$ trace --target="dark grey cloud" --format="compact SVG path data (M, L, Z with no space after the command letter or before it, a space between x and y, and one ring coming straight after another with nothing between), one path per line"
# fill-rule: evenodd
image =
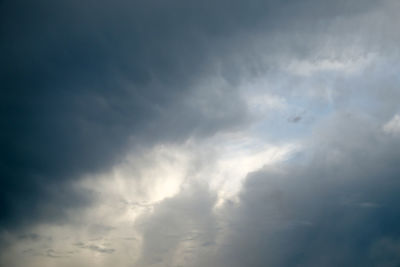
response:
M400 140L388 138L373 123L353 118L340 118L315 143L311 149L311 154L305 163L285 164L274 170L264 170L250 175L241 194L239 207L232 209L232 216L228 219L233 225L230 236L220 251L226 266L346 266L397 266L400 262L400 258L396 257L391 248L379 248L381 253L391 255L387 258L374 255L375 247L386 239L396 244L399 237L399 210L396 204L399 200L398 193L400 186L398 178L400 171L398 165ZM392 260L392 264L384 265L388 259Z
M271 41L267 48L270 54L281 51L306 57L313 53L312 39L321 39L313 33L320 31L334 18L361 14L377 5L376 1L304 1L300 3L296 1L122 1L2 1L0 11L2 41L0 45L1 57L0 77L2 86L0 94L1 115L0 194L0 227L8 228L41 220L63 222L65 213L70 209L84 205L92 200L91 192L77 190L70 184L83 175L108 169L129 150L164 142L179 142L191 137L200 138L225 129L237 129L248 121L247 110L235 86L240 83L242 76L259 74L258 52L254 38L261 36L280 36L279 41ZM213 242L207 239L202 242L206 248ZM214 79L223 79L222 85L213 83ZM299 37L296 32L304 33Z
M288 122L293 123L297 123L301 121L302 120L302 116L298 115L288 118Z
M222 262L228 266L361 266L398 266L400 259L395 253L400 233L398 226L400 218L398 206L394 204L400 200L397 192L400 188L399 173L399 152L400 140L389 138L379 131L373 123L354 118L342 118L335 122L325 133L315 143L306 162L285 164L275 169L263 170L250 175L241 194L239 206L231 209L232 213L228 220L233 224L226 246L221 247Z
M88 249L96 252L110 254L115 252L115 249L107 247L103 247L93 244L86 244L82 242L78 242L72 245L81 249Z
M221 94L212 96L212 102L206 102L203 108L218 111L223 115L217 117L205 115L195 107L182 101L193 90L194 80L201 78L207 70L205 63L210 61L207 45L213 30L223 26L225 19L211 27L218 18L211 7L193 7L187 2L166 4L143 1L131 2L119 1L111 4L104 2L60 2L56 4L50 1L2 1L2 65L1 116L2 126L1 141L2 145L1 164L1 211L0 221L14 223L12 219L29 213L28 217L52 214L87 200L84 196L71 195L67 182L85 173L106 169L123 154L130 138L137 138L136 143L182 140L191 135L202 135L213 132L220 128L240 123L243 112L233 90L219 89ZM43 211L41 199L45 201L52 211ZM57 205L52 208L49 199L57 199ZM220 104L229 99L227 110Z

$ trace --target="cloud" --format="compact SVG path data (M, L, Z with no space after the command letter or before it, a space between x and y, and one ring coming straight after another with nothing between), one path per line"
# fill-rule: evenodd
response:
M155 207L153 214L142 217L137 223L138 227L143 233L143 241L142 252L137 264L141 266L155 265L156 266L166 266L164 264L185 265L187 261L195 261L207 255L207 251L212 247L215 241L215 233L219 231L217 221L213 214L213 207L216 201L216 195L209 191L205 185L199 184L188 184L185 190L176 196L161 203Z
M202 24L203 19L187 24L180 21L193 18L186 13L196 10L182 1L182 10L174 5L161 6L141 1L131 3L120 1L112 5L102 2L85 4L66 1L56 5L50 1L37 2L3 2L4 42L1 49L6 67L2 67L2 115L3 129L1 137L3 150L1 158L2 181L1 208L1 223L10 226L15 222L37 217L59 217L66 207L85 204L85 197L68 196L71 200L60 201L57 196L60 190L68 191L69 182L88 172L98 172L111 166L123 155L133 139L133 145L181 140L193 136L211 134L219 129L243 123L245 116L235 92L219 84L209 88L207 94L196 92L194 80L203 78L203 68L210 52L204 42L212 37L206 36L204 41L198 40L208 29L197 29L208 26ZM42 216L41 204L58 203ZM206 113L210 112L221 114L217 117Z
M116 251L114 250L116 249L103 247L97 245L91 244L85 244L81 242L78 242L74 244L77 247L83 249L88 249L96 252L110 254Z
M0 48L3 56L1 104L2 108L2 132L0 138L3 147L1 157L1 224L10 226L31 218L61 218L66 208L83 205L91 199L84 196L85 192L75 192L68 188L71 182L85 174L106 170L123 157L129 148L163 142L177 142L190 138L210 135L222 129L237 129L248 121L246 104L235 88L236 84L259 65L255 59L255 35L277 35L277 30L290 32L299 30L293 25L310 25L309 8L315 11L319 19L333 18L338 15L358 14L370 9L373 5L364 1L362 5L325 2L317 4L310 0L300 6L294 1L253 1L246 3L239 1L198 2L177 0L170 3L147 1L90 2L64 1L55 3L51 1L6 1L2 3L3 42ZM285 37L271 46L284 43ZM47 203L48 209L41 209L42 203ZM59 201L57 194L66 196ZM296 20L290 17L296 12Z
M390 266L398 263L397 207L399 142L398 129L398 113L398 84L399 56L397 30L399 4L395 1L318 1L314 0L194 1L69 1L2 1L0 10L1 42L0 140L0 226L1 264L8 266L46 266L89 266L95 254L99 266L166 265L187 266L348 266L363 265ZM291 144L301 144L297 151Z
M400 263L395 254L398 248L398 207L394 204L400 200L397 193L400 187L398 176L400 172L399 165L400 139L388 139L378 126L380 122L361 116L349 116L339 113L328 120L306 141L307 145L298 156L304 160L291 160L265 167L248 175L237 202L226 201L222 206L215 207L216 197L204 190L202 186L194 185L181 191L178 195L159 204L151 214L140 219L139 228L143 235L142 257L137 266L163 265L192 266L351 266L359 265L372 266L394 266Z
M368 122L358 118L339 117L331 123L335 132L325 132L321 138L305 151L311 154L304 163L292 162L250 174L240 196L240 203L234 207L227 207L227 215L224 219L230 223L224 241L217 251L217 260L209 266L339 266L353 266L357 265L374 266L385 266L386 258L375 256L373 249L385 238L397 239L399 235L397 225L399 221L396 215L399 211L397 205L392 205L400 200L397 193L400 186L398 179L399 170L399 140L388 140ZM398 258L393 258L390 267L399 264ZM346 132L341 128L338 124L346 125ZM384 253L392 253L389 247Z
M288 122L293 123L297 123L301 121L302 120L302 116L296 115L298 116L296 116L289 118L288 117Z
M387 133L394 134L399 134L400 132L400 117L397 113L394 117L383 126L383 130Z

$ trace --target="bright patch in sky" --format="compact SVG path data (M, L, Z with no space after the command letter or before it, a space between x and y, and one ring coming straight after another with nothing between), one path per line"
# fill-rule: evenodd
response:
M386 123L383 127L383 130L388 133L393 134L395 135L400 134L400 115L396 114L397 115L394 115L392 119Z

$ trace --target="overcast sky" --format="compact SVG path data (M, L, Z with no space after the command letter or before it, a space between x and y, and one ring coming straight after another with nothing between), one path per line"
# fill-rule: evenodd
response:
M396 0L118 0L114 1L96 0L0 0L0 80L0 267L82 267L86 266L115 267L338 267L399 267L400 261L400 2Z

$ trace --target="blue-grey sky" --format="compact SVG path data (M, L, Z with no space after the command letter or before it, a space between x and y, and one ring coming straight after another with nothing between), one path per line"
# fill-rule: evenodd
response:
M6 1L0 1L1 57L0 123L0 266L65 267L95 266L140 267L308 266L362 266L391 267L400 266L400 95L399 2L395 0L356 0L344 1L306 0L196 1L192 0L76 1Z

